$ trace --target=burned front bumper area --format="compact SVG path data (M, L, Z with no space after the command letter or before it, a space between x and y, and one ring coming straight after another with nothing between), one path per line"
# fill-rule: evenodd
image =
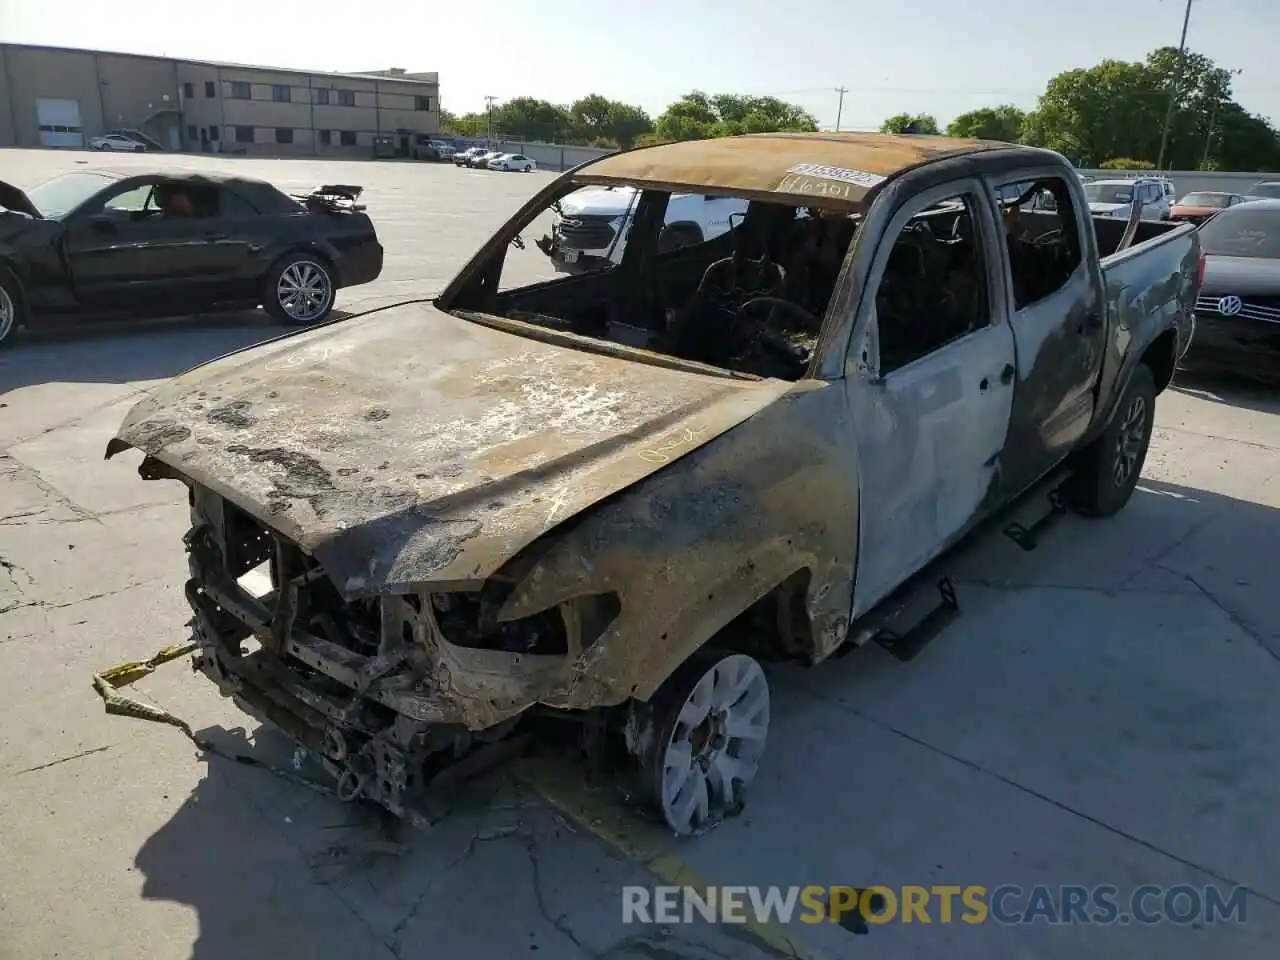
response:
M250 715L282 729L311 752L336 778L340 800L372 799L401 817L412 811L415 797L433 774L480 742L490 742L509 733L527 708L571 687L572 666L587 636L598 637L617 610L605 602L574 607L572 615L557 607L514 623L497 620L508 587L493 577L476 591L425 591L346 600L313 557L233 504L191 483L192 525L185 538L191 570L185 593L194 613L191 626L199 649L194 665Z

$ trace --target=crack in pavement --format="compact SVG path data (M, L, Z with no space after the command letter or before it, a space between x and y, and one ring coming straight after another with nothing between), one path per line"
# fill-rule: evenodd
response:
M1191 574L1183 573L1161 566L1160 568L1174 575L1181 576L1192 585L1236 626L1243 632L1254 640L1257 645L1274 660L1280 663L1280 653L1272 649L1262 636L1246 623L1242 618L1229 608L1214 594L1197 580Z
M58 765L107 751L111 749L111 745L107 745L89 749L64 757L14 772L12 776L19 776L48 769Z
M10 582L20 595L25 595L24 585L18 582L17 575L20 572L27 582L25 586L31 586L35 584L35 580L26 569L0 555L0 570L4 571ZM1 614L10 608L0 608Z
M60 602L41 600L32 600L11 604L0 608L0 615L23 609L36 608L48 610L64 609L91 601L115 595L160 581L169 579L166 575L160 575L132 583L119 588L90 595L73 600ZM0 565L7 565L3 558L0 558ZM30 580L33 585L35 580Z
M1213 869L1182 856L1115 826L976 762L938 746L845 703L825 697L819 697L835 708L856 716L894 735L1051 805L1060 810L1187 867L1198 871L1222 883L1242 888L1259 899L1280 907L1280 898L1239 882Z

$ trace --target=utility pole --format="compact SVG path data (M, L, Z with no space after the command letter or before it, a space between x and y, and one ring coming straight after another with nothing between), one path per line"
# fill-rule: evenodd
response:
M844 96L848 89L842 86L835 88L839 96L837 112L837 116L835 124L835 132L839 132L842 118L842 109Z
M484 99L486 99L488 120L487 121L486 144L491 146L492 142L492 115L494 102L498 99L496 96L487 95Z
M1163 128L1156 170L1163 172L1166 149L1175 109L1177 96L1181 81L1185 60L1186 39L1193 0L1186 0L1186 4L1180 40L1177 60L1174 71L1172 87L1169 96L1169 101Z

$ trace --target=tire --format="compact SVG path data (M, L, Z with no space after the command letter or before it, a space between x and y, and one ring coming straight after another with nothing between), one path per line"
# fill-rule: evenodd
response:
M726 816L740 814L767 743L770 708L768 682L759 663L747 654L703 649L688 660L658 689L649 703L637 705L640 751L637 758L645 792L676 835L698 834Z
M1114 516L1129 502L1140 477L1152 434L1156 392L1153 373L1147 365L1139 363L1134 369L1112 419L1102 434L1081 453L1078 464L1066 487L1068 501L1074 510L1084 516L1099 518Z
M15 280L0 267L0 350L12 343L25 321L21 295Z
M502 172L509 172L509 164L503 163L500 168Z
M336 285L333 269L321 256L307 252L298 252L282 257L268 273L263 296L263 307L274 320L289 326L309 326L322 322L332 310L336 296Z

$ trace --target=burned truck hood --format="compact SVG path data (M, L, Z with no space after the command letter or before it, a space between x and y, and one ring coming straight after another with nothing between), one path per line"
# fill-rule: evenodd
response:
M131 409L106 451L108 457L128 446L142 450L196 483L210 488L311 552L348 599L428 583L460 585L482 580L540 535L610 494L637 482L751 416L794 386L786 382L737 380L600 354L525 337L455 317L422 302L387 308L229 355L174 378Z

